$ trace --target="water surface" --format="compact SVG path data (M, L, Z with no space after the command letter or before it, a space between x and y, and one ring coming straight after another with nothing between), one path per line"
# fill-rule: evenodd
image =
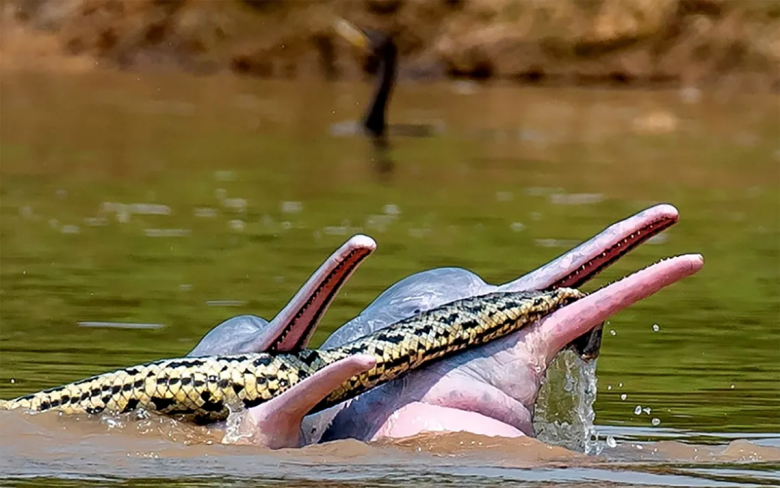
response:
M0 471L9 481L66 485L237 485L262 483L392 485L458 482L474 486L496 483L586 485L755 486L777 484L780 443L780 125L776 97L709 93L694 98L681 93L535 89L447 84L399 86L389 115L392 121L441 123L447 130L433 139L394 139L390 165L378 160L364 139L331 136L331 124L358 118L371 88L361 84L258 81L228 77L197 78L125 74L51 75L14 73L0 79L0 396L7 398L131 364L186 354L212 325L243 312L271 318L330 252L356 232L375 237L379 249L353 276L324 319L313 341L315 346L399 278L435 266L464 266L493 283L505 282L544 263L612 223L656 203L669 202L681 210L681 223L633 252L585 288L590 289L670 255L699 251L706 259L704 270L619 314L608 323L597 369L598 395L594 407L601 454L588 456L537 442L453 436L415 439L395 444L338 443L282 452L219 444L219 434L153 420L146 423L79 422L9 413L1 416Z

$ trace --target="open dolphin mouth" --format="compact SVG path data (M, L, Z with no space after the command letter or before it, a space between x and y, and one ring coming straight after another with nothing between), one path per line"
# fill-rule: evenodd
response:
M287 305L274 320L284 328L275 334L268 334L276 339L264 349L268 352L282 352L293 348L300 344L307 343L327 308L341 288L365 258L369 256L376 248L375 242L367 236L357 235L352 238L326 261L309 281L302 287L291 301L292 306Z
M578 288L635 248L675 224L679 221L679 213L675 207L667 204L661 204L649 208L610 226L591 239L564 253L559 257L514 281L499 287L503 291L510 291L534 289L539 290L566 287Z
M541 321L540 326L541 330L551 329L548 333L550 337L557 339L557 343L551 343L552 348L563 348L572 334L580 332L585 333L594 326L602 323L608 318L631 305L652 295L663 288L697 272L704 265L704 258L699 254L689 254L664 259L641 270L600 288L581 299L556 311ZM564 328L565 332L555 333L551 330ZM553 359L549 356L548 362Z
M528 343L542 345L533 349L533 354L538 357L539 364L549 365L556 355L575 338L587 333L603 323L608 318L635 303L684 278L697 272L705 262L700 254L689 254L665 259L600 288L584 297L559 309L530 326ZM373 436L374 441L383 437L400 438L426 431L454 432L463 430L490 436L515 437L532 434L530 425L522 427L508 423L503 418L485 413L482 405L458 406L414 402L401 407Z
M629 234L619 239L606 249L551 286L551 288L568 287L577 288L594 277L630 251L671 226L678 221L679 215L674 207L668 206L661 206L655 209L655 215L651 215L651 220ZM631 221L622 224L631 225ZM604 232L610 233L610 229ZM578 248L572 252L578 252Z
M615 223L591 239L517 280L502 286L501 290L510 291L524 289L544 290L565 287L578 288L635 248L675 224L679 221L679 213L675 207L667 204L662 204L647 209L622 221ZM599 356L603 330L603 326L600 324L571 341L569 347L573 350L586 362L595 359Z

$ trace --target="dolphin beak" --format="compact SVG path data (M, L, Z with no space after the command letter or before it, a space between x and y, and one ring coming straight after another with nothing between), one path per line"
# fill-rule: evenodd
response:
M361 30L346 20L339 18L334 23L334 27L335 31L351 44L365 51L370 51L370 42L368 36Z
M278 396L258 406L253 407L239 420L238 431L223 439L223 443L252 444L261 445L273 449L301 447L301 424L303 417L321 401L352 377L367 371L376 366L377 360L373 355L357 354L338 361L323 368Z
M550 363L556 354L574 340L596 327L600 327L606 319L631 305L652 295L658 291L686 277L694 274L702 268L704 260L700 254L688 254L663 260L604 287L552 313L540 321L538 331L546 348L544 352L546 364Z

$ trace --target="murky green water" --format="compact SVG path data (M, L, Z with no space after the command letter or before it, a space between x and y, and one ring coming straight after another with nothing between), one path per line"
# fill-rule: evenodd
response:
M673 254L698 251L707 259L703 271L614 317L608 325L598 369L597 428L624 443L662 438L708 445L769 433L769 445L780 446L780 119L777 96L707 94L688 104L676 93L478 88L455 85L401 85L389 115L396 122L443 121L448 131L432 139L395 139L392 171L381 171L364 139L330 136L330 124L356 118L370 90L364 85L267 82L229 78L186 78L128 74L67 76L7 74L0 82L0 394L6 398L122 366L184 354L217 322L245 312L273 317L323 259L349 236L360 231L377 239L379 249L353 276L317 331L315 345L399 278L436 266L464 266L494 283L505 282L540 265L617 220L655 203L670 202L681 211L681 223L619 262L589 288ZM542 469L516 478L520 482L675 484L671 478L609 477L584 474L559 479ZM728 474L731 465L712 476L687 469L682 485L721 479L746 486L768 481L753 464L748 474ZM461 475L477 484L512 475L477 470L440 474L431 467L429 483ZM158 470L132 470L109 476L107 483L172 476L164 462ZM364 480L359 466L342 477L311 471L313 478L335 483ZM119 322L163 325L153 329L81 327L84 322ZM205 473L184 471L181 483L210 482ZM37 468L29 467L7 475L34 477ZM254 473L270 483L290 478ZM58 471L49 465L39 476L57 476ZM611 459L634 458L619 451ZM638 405L651 411L633 414Z

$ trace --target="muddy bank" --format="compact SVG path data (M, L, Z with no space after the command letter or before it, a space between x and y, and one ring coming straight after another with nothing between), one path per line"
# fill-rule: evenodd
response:
M204 73L230 70L242 74L265 77L321 76L331 78L355 78L365 71L366 61L334 33L331 23L339 15L363 27L380 28L395 35L401 55L401 77L435 79L450 77L509 80L533 84L652 86L728 85L743 90L780 90L780 0L385 0L1 0L4 31L0 60L2 68L90 69L110 67L124 69L173 69Z

